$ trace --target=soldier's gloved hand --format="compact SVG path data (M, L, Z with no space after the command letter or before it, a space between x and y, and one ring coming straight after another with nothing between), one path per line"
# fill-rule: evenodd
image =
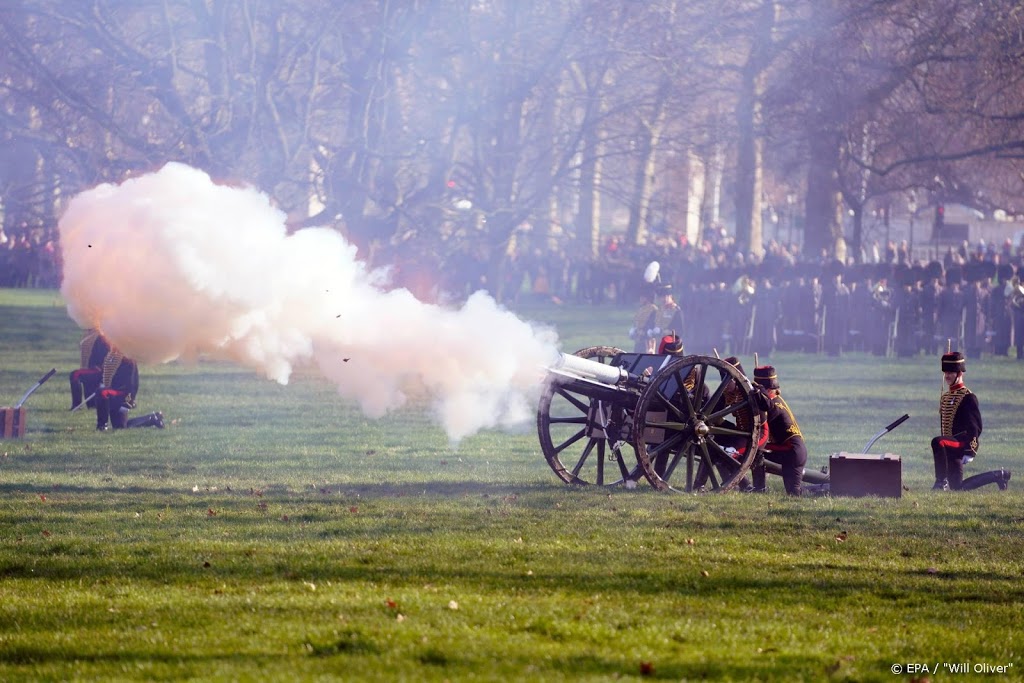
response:
M962 465L967 465L973 461L975 457L975 452L968 450L962 457Z
M661 334L661 328L659 327L655 327L653 328L648 330L648 336L651 337L656 337Z
M629 331L629 335L628 335L630 339L635 339L637 331L635 327L631 327Z

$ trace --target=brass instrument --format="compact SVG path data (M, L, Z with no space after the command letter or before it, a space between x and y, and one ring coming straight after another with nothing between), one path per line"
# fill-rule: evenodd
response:
M1004 293L1010 306L1019 309L1024 309L1024 287L1019 276L1014 276L1005 286Z
M873 286L871 291L873 299L878 302L884 304L889 304L892 296L892 292L883 282L879 282L874 285Z
M732 287L732 292L737 295L739 305L745 305L751 302L756 292L756 283L749 275L741 275L734 283Z

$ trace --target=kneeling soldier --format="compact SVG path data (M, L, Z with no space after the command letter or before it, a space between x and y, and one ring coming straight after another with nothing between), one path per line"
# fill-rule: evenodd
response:
M129 411L134 407L139 388L139 377L137 363L123 354L120 350L113 347L104 360L102 371L102 381L97 397L96 405L97 419L97 429L106 431L108 423L115 429L153 426L159 428L164 428L163 415L159 411L137 418L128 418Z
M773 366L756 367L754 373L754 381L764 392L768 400L767 422L769 434L767 443L764 447L764 458L781 465L781 472L786 491L790 495L799 496L802 492L802 480L807 458L807 450L799 427L792 412L781 395L776 372ZM763 464L753 469L753 486L755 490L765 490L766 474Z
M931 444L935 469L935 482L933 490L969 490L993 483L997 484L1000 489L1005 489L1012 473L1003 469L982 473L964 480L963 475L964 466L974 460L977 454L983 426L978 399L964 384L963 377L966 367L965 358L961 352L950 352L942 355L941 364L944 380L949 389L940 396L939 412L941 435L932 439Z

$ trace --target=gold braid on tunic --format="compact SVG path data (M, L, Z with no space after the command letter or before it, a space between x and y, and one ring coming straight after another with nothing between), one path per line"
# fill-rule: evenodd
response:
M104 359L102 370L102 385L109 388L116 372L122 363L124 356L123 352L116 350L111 350Z
M753 428L753 413L748 405L737 410L734 414L737 429L748 431ZM728 388L724 393L724 401L727 406L735 405L745 400L744 394L734 382L732 387Z
M98 331L92 330L94 331L87 332L80 341L81 361L80 367L85 368L87 367L94 347L99 335Z
M940 399L939 413L940 413L941 436L946 437L953 437L953 421L961 403L966 396L972 392L964 385L954 390L944 392ZM976 440L972 447L976 448Z
M686 390L691 393L694 391L696 385L697 375L697 365L694 365L683 382L683 385Z
M786 402L780 394L775 397L774 401L777 401L777 405L783 409L788 415L792 423L787 428L787 439L793 436L802 436L802 433L791 410Z

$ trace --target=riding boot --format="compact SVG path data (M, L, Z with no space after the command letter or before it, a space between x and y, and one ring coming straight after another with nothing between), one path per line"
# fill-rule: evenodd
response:
M940 444L940 437L937 437L932 440L932 444L935 478L935 484L932 490L948 490L947 477L947 459L944 448Z
M963 464L960 457L952 457L947 460L948 475L947 479L951 490L962 490L963 484Z
M108 430L109 428L108 424L110 420L109 413L109 401L108 399L97 396L95 400L97 423L97 430L104 431Z
M978 474L970 477L962 482L961 486L961 490L972 490L990 484L996 484L1000 490L1005 490L1011 475L1010 471L1003 469L999 469Z
M153 427L163 429L164 425L162 413L158 412L154 412L144 416L128 419L126 423L126 427L130 428Z
M73 410L81 404L83 397L82 384L77 378L77 371L71 373L70 379L71 403L71 410Z
M751 470L752 480L752 491L759 492L766 492L766 472L763 463L755 465Z
M782 473L784 483L787 494L794 496L800 496L802 493L802 480L805 467L785 467Z

